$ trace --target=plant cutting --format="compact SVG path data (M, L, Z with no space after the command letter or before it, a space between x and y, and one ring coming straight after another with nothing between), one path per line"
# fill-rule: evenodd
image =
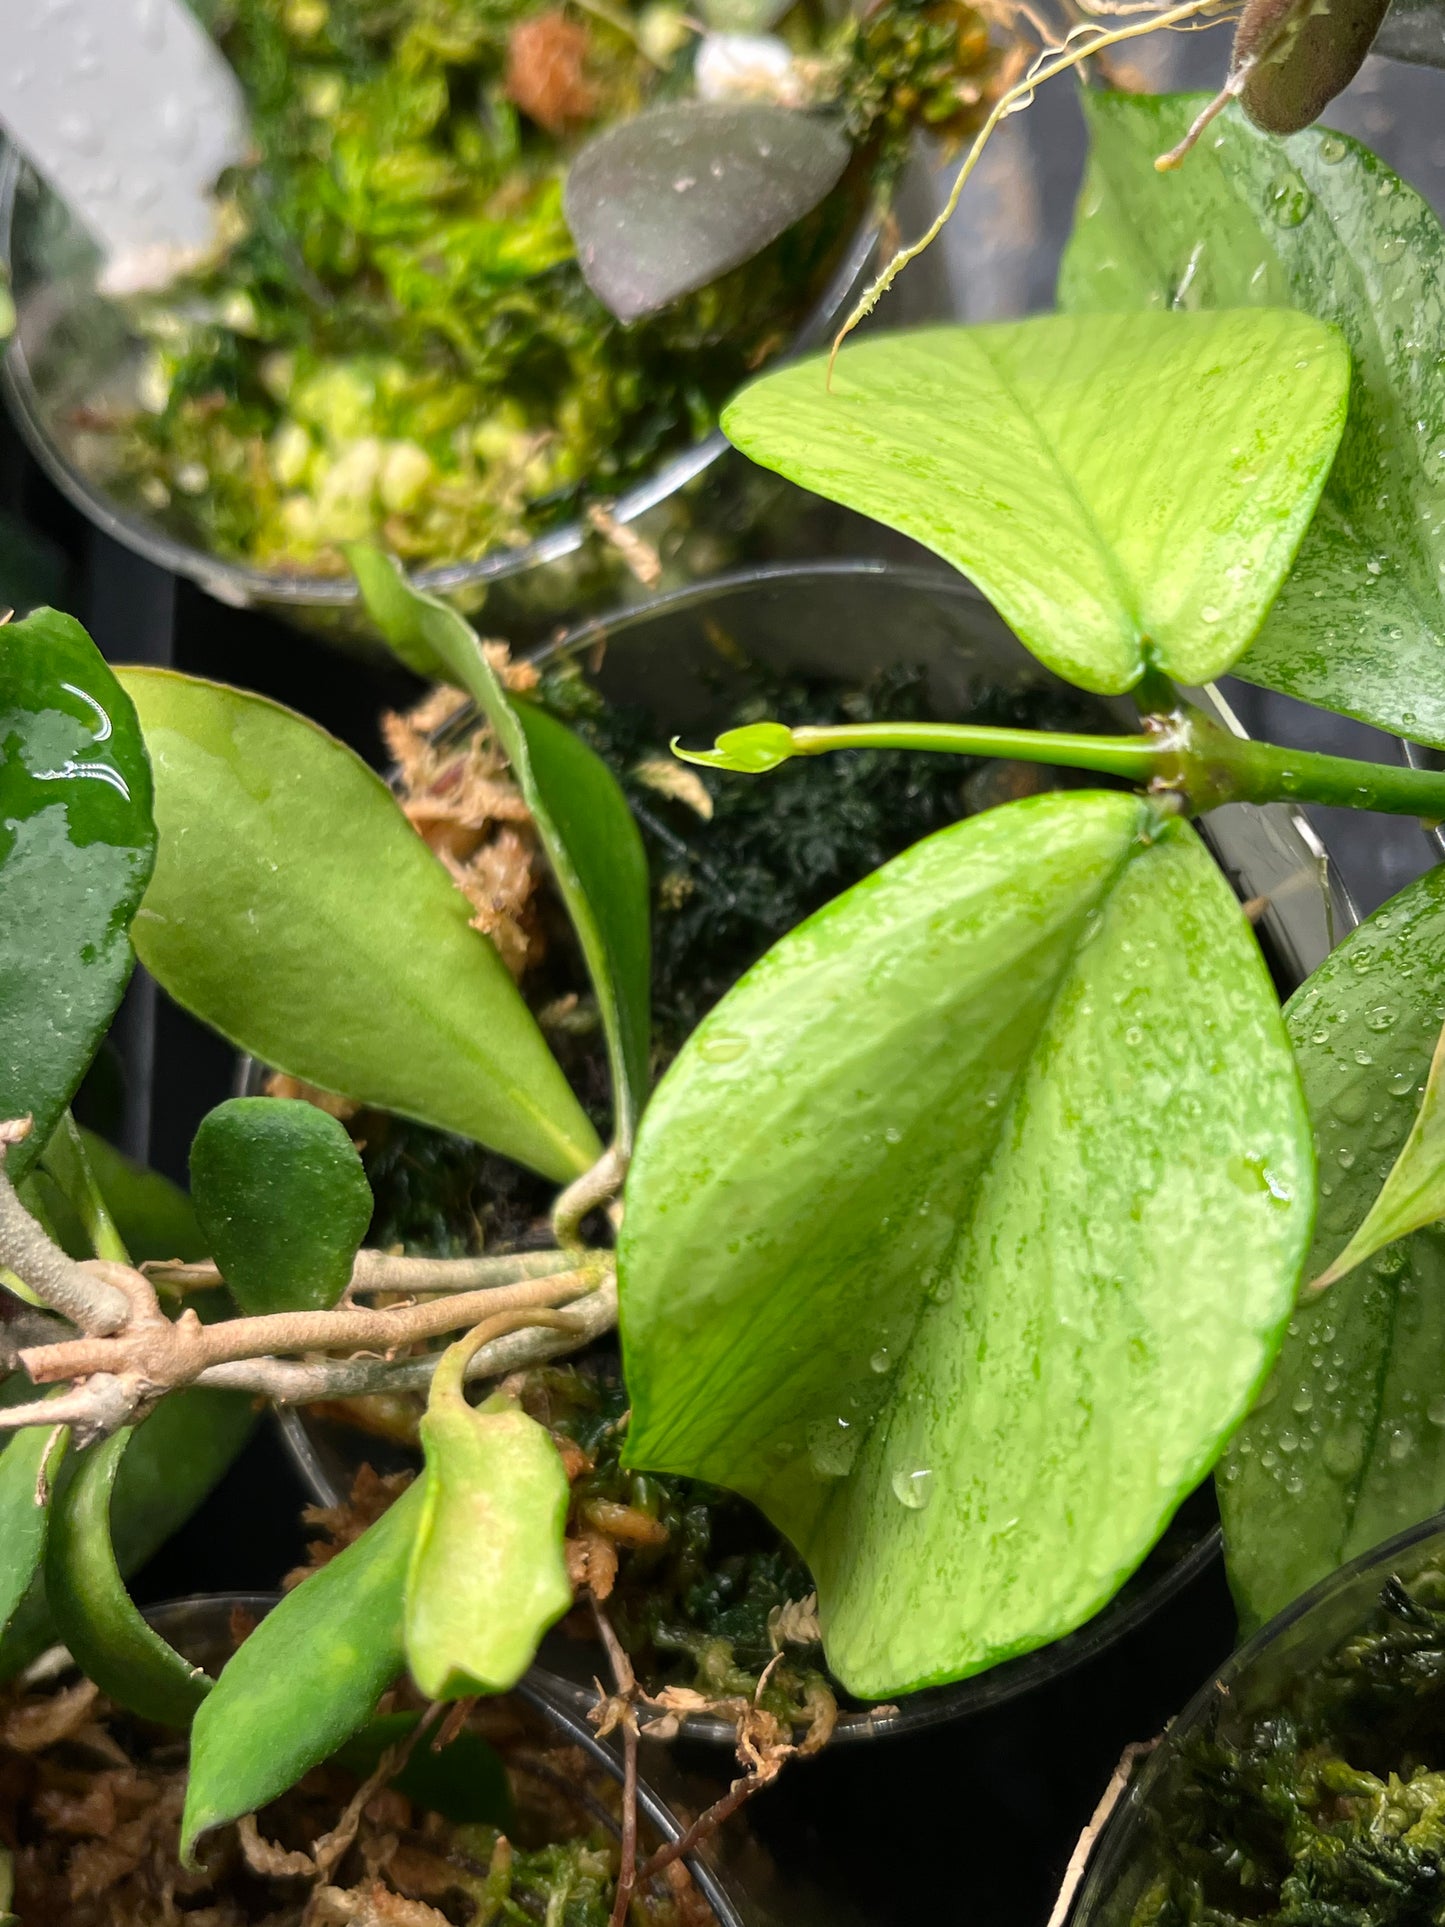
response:
M962 722L747 723L696 756L758 780L790 758L892 748L1084 769L1111 785L1022 798L928 835L785 935L695 1028L649 1094L648 882L639 835L617 780L580 734L518 689L466 622L369 549L350 553L374 618L406 664L477 702L522 797L592 986L611 1081L604 1139L467 903L377 779L305 720L241 692L154 670L113 677L60 617L12 626L16 876L37 839L87 875L95 846L48 784L106 789L104 932L65 922L14 1011L0 1256L48 1321L18 1353L39 1396L5 1409L15 1592L43 1567L47 1605L93 1680L120 1703L193 1728L183 1850L277 1796L360 1726L404 1669L439 1699L505 1690L566 1604L564 1454L507 1378L621 1323L626 1469L702 1478L754 1500L808 1564L829 1669L860 1696L896 1694L980 1670L1080 1625L1134 1569L1245 1414L1283 1342L1311 1241L1316 1163L1296 1054L1248 921L1189 822L1226 802L1311 799L1418 815L1445 810L1440 776L1231 738L1179 692L1237 663L1263 630L1315 528L1347 419L1352 363L1344 332L1312 314L1264 306L1233 312L1080 314L856 344L837 357L767 375L731 404L726 427L747 452L926 541L973 578L1038 658L1086 693L1139 695L1142 727L1125 736ZM211 1272L136 1269L105 1233L88 1261L69 1258L16 1191L39 1152L83 1219L102 1221L82 1164L47 1149L129 968L125 928L146 965L179 1000L280 1073L472 1139L557 1186L550 1248L441 1259L367 1248L356 1150L335 1120L298 1099L232 1102L204 1124L192 1168ZM109 1540L111 1489L136 1443L182 1387L304 1401L429 1386L422 1474L342 1556L287 1597L210 1686L137 1619ZM632 1783L638 1724L673 1710L642 1692L602 1612L616 1686L600 1717L622 1731ZM800 1742L779 1723L744 1728L745 1790L768 1779ZM160 1295L223 1278L236 1313L209 1319ZM50 1035L62 996L86 1015L60 1056L23 1045ZM60 632L74 666L65 679L45 651ZM475 1378L502 1384L478 1407L462 1391Z

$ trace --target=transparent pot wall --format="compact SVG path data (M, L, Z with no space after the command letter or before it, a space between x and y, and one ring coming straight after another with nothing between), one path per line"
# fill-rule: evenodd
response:
M351 578L270 572L210 554L134 495L117 472L110 423L140 406L146 353L119 309L96 289L100 259L94 244L13 149L0 148L0 259L9 265L17 327L0 366L0 388L32 452L57 486L102 530L154 564L195 581L224 603L267 609L341 641L367 641L371 637ZM681 585L743 560L796 551L811 542L817 501L742 459L715 433L670 455L610 505L610 514L656 552L663 586ZM647 596L625 548L583 518L560 525L527 544L423 572L417 580L516 641L537 640L583 613ZM822 346L869 270L880 217L861 164L834 191L831 220L840 235L809 292L813 305L796 338L797 349Z
M1317 1586L1243 1647L1196 1696L1140 1772L1105 1829L1069 1927L1135 1927L1135 1922L1183 1918L1156 1906L1172 1874L1177 1874L1212 1823L1200 1810L1201 1788L1215 1782L1222 1758L1251 1741L1262 1721L1297 1727L1307 1741L1316 1734L1345 1760L1382 1778L1419 1760L1436 1769L1445 1761L1445 1680L1441 1677L1439 1630L1409 1622L1417 1607L1437 1616L1445 1602L1445 1527L1440 1517L1365 1555ZM1221 1852L1188 1917L1202 1922L1242 1911L1251 1917L1264 1899L1241 1906L1232 1863ZM1380 1919L1363 1898L1351 1921ZM1389 1904L1389 1883L1381 1863L1380 1905ZM1299 1916L1313 1920L1346 1919L1327 1910ZM1437 1901L1420 1921L1439 1919Z
M890 667L924 669L933 709L941 719L965 715L985 691L1058 693L1064 687L1038 665L976 591L951 570L857 561L779 567L734 575L583 626L546 654L575 656L607 700L644 710L655 722L659 744L676 736L707 743L751 691L744 672L750 663L836 682L840 691L859 688ZM1081 1662L1152 1612L1219 1554L1213 1500L1207 1487L1188 1502L1135 1577L1094 1621L1054 1645L956 1685L920 1692L881 1712L849 1708L838 1723L839 1741L907 1731L1005 1700ZM1312 970L1354 923L1349 901L1327 876L1318 847L1295 812L1238 804L1212 814L1205 830L1215 854L1242 900L1266 899L1258 929L1282 990L1287 991ZM348 1491L362 1458L384 1458L386 1447L304 1413L285 1413L283 1424L304 1476L320 1503L333 1504ZM588 1644L552 1638L542 1654L550 1689L578 1711L591 1704L598 1656ZM1098 702L1098 727L1108 733L1137 726L1131 704ZM689 1734L724 1744L732 1729L721 1721L690 1719ZM1200 697L1217 715L1225 713L1210 696Z

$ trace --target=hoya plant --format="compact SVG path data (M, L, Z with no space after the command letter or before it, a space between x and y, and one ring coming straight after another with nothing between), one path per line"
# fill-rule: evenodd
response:
M1289 280L1297 231L1256 195L1251 142L1302 171L1306 156L1225 121L1242 159L1183 174L1224 275L1220 225L1258 218L1246 295L1190 311L1116 240L1088 252L1109 197L1080 225L1059 316L867 341L762 378L732 403L727 431L755 459L920 539L972 578L1042 663L1081 690L1139 702L1127 734L1037 732L965 721L745 726L690 754L753 782L787 759L879 747L1010 758L1094 772L1100 785L1011 802L931 834L793 929L705 1016L652 1092L647 865L633 815L610 768L451 611L371 549L349 555L374 618L405 664L473 699L519 789L588 974L606 1041L611 1111L599 1132L497 951L386 785L310 722L254 695L165 671L108 669L74 622L48 611L1 631L7 903L0 1195L7 1342L19 1367L0 1415L0 1596L11 1668L57 1632L112 1700L192 1733L183 1845L262 1807L360 1730L403 1670L438 1703L511 1687L588 1575L567 1562L568 1473L556 1440L514 1397L514 1372L620 1329L628 1467L700 1477L752 1499L808 1562L830 1671L862 1699L975 1673L1082 1624L1133 1571L1295 1348L1335 1344L1293 1324L1301 1281L1352 1266L1434 1210L1434 1090L1413 1101L1430 1053L1433 884L1378 919L1282 1012L1251 926L1193 826L1218 805L1288 799L1445 816L1445 777L1236 739L1190 704L1188 689L1267 654L1296 607L1340 707L1366 709L1344 635L1386 683L1390 651L1368 649L1375 582L1418 613L1436 592L1427 472L1390 494L1425 357L1392 362L1338 264ZM276 1073L472 1140L555 1188L549 1248L436 1258L369 1247L366 1171L343 1124L303 1098L233 1099L203 1121L190 1160L198 1260L148 1265L68 1108L138 957L176 1000ZM150 1628L126 1595L139 1453L192 1502L201 1474L152 1442L186 1399L293 1404L407 1390L425 1395L422 1473L381 1517L270 1614L212 1680ZM1348 1102L1379 1178L1340 1199L1317 1176L1318 1111L1391 1026L1415 1041ZM1267 1542L1284 1434L1240 1476L1241 1433L1223 1483L1234 1548ZM599 1713L635 1757L640 1690L598 1604L616 1690ZM1151 186L1154 145L1119 166L1120 194ZM1117 104L1115 113L1194 115L1191 103ZM190 1406L192 1432L214 1442L228 1422ZM1374 523L1348 505L1369 495L1398 503ZM1342 218L1318 246L1378 232ZM1428 325L1405 293L1399 328ZM760 1781L792 1744L753 1759Z

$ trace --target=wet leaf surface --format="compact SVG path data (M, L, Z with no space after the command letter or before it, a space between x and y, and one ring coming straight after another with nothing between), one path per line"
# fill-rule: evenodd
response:
M126 670L124 680L139 709L155 768L160 848L155 875L134 929L141 959L176 1000L260 1060L310 1083L469 1137L561 1181L589 1167L601 1147L494 947L470 927L466 902L375 775L350 750L301 717L261 698L166 671Z
M31 1167L68 1104L114 1015L134 964L128 929L150 876L155 850L149 765L133 708L119 683L78 622L52 609L0 628L0 883L5 909L0 922L0 1117L35 1116L33 1134L6 1158L12 1179Z
M600 300L624 323L638 319L707 284L751 258L816 206L837 183L851 155L848 142L838 127L810 113L765 103L693 102L669 104L612 125L593 137L574 158L568 172L563 205L583 273Z
M1205 96L1137 97L1090 89L1083 96L1093 138L1089 169L1060 283L1061 304L1074 312L1291 306L1338 327L1350 347L1353 369L1347 428L1318 512L1260 638L1234 670L1246 679L1426 742L1445 746L1445 366L1437 349L1445 323L1441 278L1445 236L1430 207L1370 152L1344 135L1315 129L1281 142L1229 111L1216 122L1177 174L1156 174L1152 160L1181 138Z
M978 327L934 328L845 345L827 389L823 360L801 362L760 378L726 408L722 426L744 454L800 484L915 538L970 576L1039 660L1082 689L1115 694L1134 686L1149 659L1184 683L1203 683L1230 666L1253 638L1308 526L1342 429L1349 365L1339 336L1302 316L1275 314L1059 316Z
M1445 1506L1445 1412L1440 1361L1445 1352L1445 1231L1433 1226L1392 1245L1317 1297L1300 1303L1265 1393L1224 1459L1218 1478L1231 1583L1246 1626L1259 1625L1336 1566ZM1286 1019L1296 1050L1319 1151L1320 1213L1306 1275L1322 1272L1357 1231L1412 1129L1445 1012L1445 869L1437 869L1391 900L1344 942L1287 1005Z
M207 1113L189 1152L192 1195L209 1251L241 1310L247 1314L331 1308L348 1285L354 1260L370 1222L374 1203L361 1158L339 1121L305 1100L263 1097L232 1099Z
M1248 924L1192 829L1132 796L1084 792L1017 801L929 837L784 937L704 1021L654 1094L627 1187L620 1251L624 1356L632 1407L627 1462L710 1479L753 1499L806 1557L818 1584L828 1662L848 1689L868 1698L968 1674L1056 1638L1089 1617L1138 1563L1253 1397L1287 1319L1309 1230L1314 1183L1306 1117L1275 998Z

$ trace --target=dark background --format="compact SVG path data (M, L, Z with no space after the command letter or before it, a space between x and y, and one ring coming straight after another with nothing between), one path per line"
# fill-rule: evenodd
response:
M1074 1843L1125 1744L1157 1733L1231 1647L1235 1626L1219 1563L1103 1657L1004 1706L911 1738L833 1750L789 1772L751 1808L755 1830L780 1865L808 1884L790 1911L797 1923L861 1919L880 1927L976 1921L989 1927L1042 1927ZM43 577L44 595L82 617L112 660L160 662L238 683L297 707L379 763L378 710L408 697L407 678L329 651L307 636L255 614L225 608L115 547L55 494L3 421L0 428L0 576L8 555ZM1056 86L1026 115L1007 122L950 232L927 266L928 305L976 319L1046 307L1082 159L1082 127L1068 87ZM300 1555L302 1490L270 1424L266 1423L202 1511L137 1578L142 1603L197 1590L269 1590ZM232 1052L143 982L134 986L116 1031L123 1072L105 1100L111 1134L129 1151L184 1183L187 1145L202 1114L232 1090ZM1328 118L1368 141L1438 205L1445 204L1445 75L1374 61ZM1319 825L1360 908L1371 909L1425 867L1433 853L1416 826L1322 811ZM1398 747L1370 732L1235 685L1229 693L1252 730L1306 745L1395 758ZM1211 32L1153 44L1134 57L1153 85L1214 85L1225 58L1225 36ZM939 192L936 176L914 181L908 226ZM726 1781L727 1759L694 1754L687 1763Z

